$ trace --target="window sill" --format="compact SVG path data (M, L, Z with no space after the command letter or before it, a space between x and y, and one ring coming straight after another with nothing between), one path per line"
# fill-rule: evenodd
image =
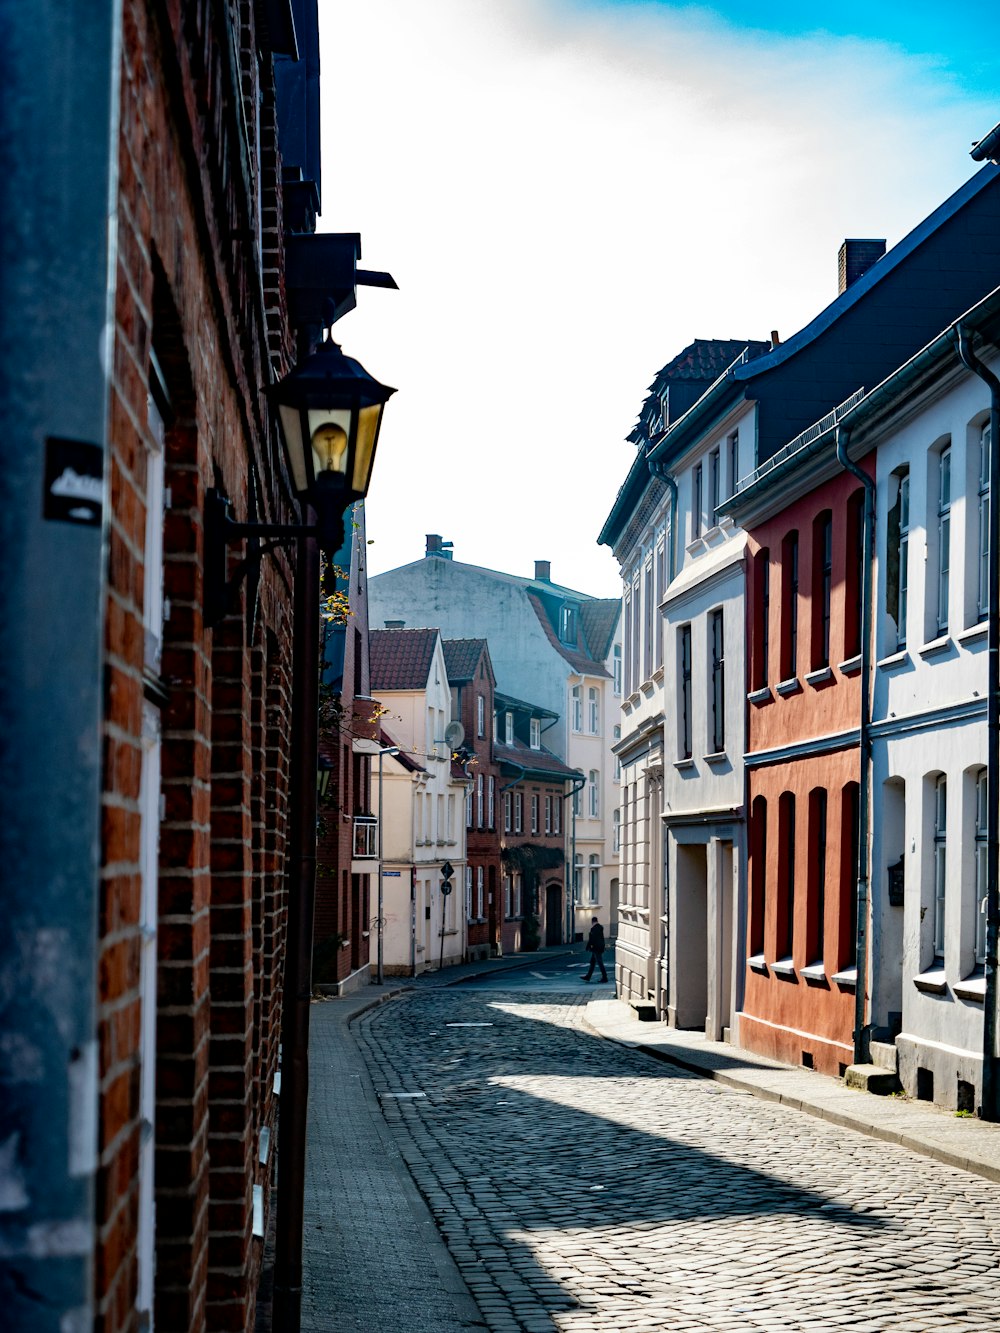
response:
M835 973L831 976L830 980L843 988L855 989L857 984L857 967L854 966Z
M694 759L689 757L689 758L680 759L674 762L674 766L676 770L681 772L685 771L692 770L696 767Z
M774 961L771 966L771 970L776 976L794 979L796 974L794 963L792 957L788 957Z
M765 955L763 954L750 955L747 961L750 969L756 972L766 975L768 971Z
M729 762L727 752L723 751L717 751L703 756L704 762L714 767L720 766Z
M968 976L957 983L952 988L954 993L957 997L982 1003L985 1001L986 987L986 981L982 964L978 965L976 969Z
M988 634L988 622L984 621L964 631L958 635L958 642L964 646L978 644L986 641Z
M827 979L824 964L820 961L811 964L800 969L800 975L808 984L815 985L827 985Z
M839 664L838 668L843 675L853 675L861 671L862 663L862 658L861 654L857 654Z
M801 692L802 686L800 682L795 676L780 682L776 686L776 690L779 695L783 697L796 693Z
M955 647L954 641L946 634L921 646L917 651L922 659L926 660L945 655L954 651Z
M920 992L932 994L945 994L947 990L946 972L943 966L937 966L925 972L913 977L913 984Z
M814 688L830 683L833 679L833 672L831 666L827 665L809 672L805 676L805 682Z
M755 706L761 706L772 701L773 697L772 693L769 687L766 686L748 693L747 698L748 702Z
M650 679L656 684L662 684L664 677L664 669L662 665L655 669Z
M904 649L877 660L876 667L884 671L892 671L912 665L910 656L907 650Z

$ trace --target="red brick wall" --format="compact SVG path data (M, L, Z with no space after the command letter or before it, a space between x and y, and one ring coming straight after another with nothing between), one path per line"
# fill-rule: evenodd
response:
M245 647L242 611L212 633L202 625L204 491L220 484L245 517L251 472L262 517L281 519L288 508L263 391L271 370L287 370L291 340L284 308L280 199L272 91L265 59L261 143L245 147L263 187L264 274L257 273L255 210L240 169L238 104L228 87L227 62L208 0L155 6L124 0L117 278L109 452L111 499L105 643L104 777L99 975L100 1125L95 1282L96 1327L106 1331L136 1328L140 1048L140 784L143 693L143 586L150 351L155 344L172 402L166 442L166 482L171 497L164 521L164 590L169 602L161 669L167 700L160 713L163 816L160 826L156 1046L156 1325L158 1329L251 1328L262 1243L251 1238L251 1186L269 1182L269 1167L257 1164L260 1129L273 1123L284 931L283 865L288 768L289 573L283 557L265 563L252 648ZM257 67L252 4L242 4L242 96L253 106Z

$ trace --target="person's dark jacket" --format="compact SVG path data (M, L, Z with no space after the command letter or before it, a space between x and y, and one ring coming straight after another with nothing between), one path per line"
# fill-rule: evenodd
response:
M587 950L596 954L602 954L606 949L605 938L603 928L600 923L594 923L591 928L588 939Z

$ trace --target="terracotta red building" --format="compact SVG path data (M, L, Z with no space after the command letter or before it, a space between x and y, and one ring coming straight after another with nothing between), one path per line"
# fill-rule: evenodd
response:
M464 897L466 908L466 955L469 961L497 955L501 943L500 884L500 838L497 815L501 772L494 756L495 679L486 639L443 639L445 664L452 697L452 718L461 722L465 733L461 759L470 788L466 796L466 850Z
M749 848L745 973L742 1008L737 1016L739 1044L777 1059L837 1075L852 1063L855 1007L860 754L861 594L864 485L837 463L831 433L819 453L794 440L780 460L752 476L726 508L748 532L747 615L750 666L747 765Z
M541 736L558 718L552 711L507 695L496 694L497 736L495 751L501 774L500 814L502 877L501 883L502 945L505 954L559 944L571 937L566 890L571 818L567 803L573 787L582 785L583 774L570 768L542 744ZM577 882L576 898L582 888Z

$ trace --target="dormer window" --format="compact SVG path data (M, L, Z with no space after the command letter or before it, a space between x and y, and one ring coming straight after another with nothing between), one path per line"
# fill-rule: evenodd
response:
M534 717L530 719L530 748L534 750L539 750L541 745L540 738L541 732L540 723L540 719Z
M559 636L564 643L575 644L577 636L576 631L576 615L575 608L571 606L563 606L560 611Z
M514 743L514 717L511 711L505 712L505 744L511 747Z

